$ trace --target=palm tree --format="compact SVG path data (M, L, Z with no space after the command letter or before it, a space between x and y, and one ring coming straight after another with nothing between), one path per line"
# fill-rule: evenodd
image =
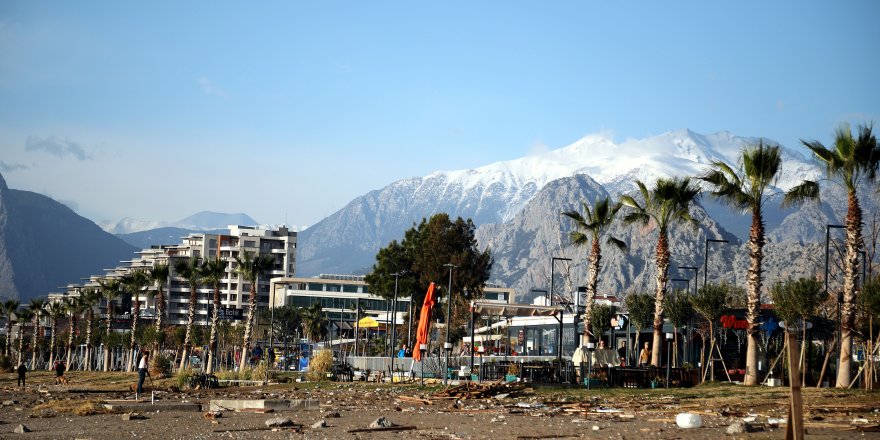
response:
M570 232L570 238L573 244L580 246L584 246L592 242L589 260L589 273L587 285L587 296L583 318L584 324L584 339L588 338L591 321L591 313L598 282L598 276L600 271L601 251L600 240L612 223L621 206L612 202L607 197L595 200L592 209L586 202L582 203L584 213L582 214L574 210L563 212L563 215L573 220L577 230ZM626 249L625 243L618 239L609 235L606 242L622 250Z
M248 313L245 324L242 347L242 354L240 362L240 369L246 365L251 343L251 335L253 327L253 322L256 315L257 301L257 287L260 276L264 274L274 263L274 256L270 255L259 255L255 257L249 252L244 252L243 259L238 256L234 257L237 265L236 270L243 280L250 283L250 295L249 300Z
M80 297L87 314L86 317L86 347L85 370L90 371L93 360L92 356L94 345L93 341L94 313L94 306L99 302L101 295L99 291L95 289L87 289L82 292Z
M319 302L315 302L309 307L305 309L302 316L303 330L308 339L316 342L325 338L328 332L327 326L328 324L328 320Z
M6 342L4 352L4 356L10 356L11 352L11 344L12 336L11 338L13 316L20 305L19 301L10 299L5 301L2 305L2 311L6 318Z
M68 338L66 358L67 369L71 369L73 365L74 347L75 349L74 339L76 328L76 321L78 316L84 309L83 303L79 297L67 297L65 303L66 312L69 316Z
M181 260L175 263L174 269L178 276L188 281L190 291L188 317L185 334L183 351L179 369L184 369L187 365L191 349L192 326L194 325L197 302L198 286L200 282L200 262L199 258L194 256L186 260Z
M53 302L48 305L48 314L50 318L51 335L50 340L50 353L48 369L52 370L56 355L56 340L58 324L58 319L65 313L64 306L61 302Z
M656 280L655 307L653 326L652 364L659 368L661 361L663 313L664 298L668 281L668 270L670 253L668 239L668 230L673 222L682 222L695 223L689 213L689 205L698 198L700 189L691 183L690 178L658 178L653 188L649 191L643 182L637 180L636 184L641 192L644 206L628 195L623 195L620 202L634 210L623 218L628 225L636 222L646 225L652 220L658 229L658 240L656 248L656 263L657 267Z
M208 345L208 352L206 368L207 374L212 374L215 355L215 346L217 338L217 329L219 320L220 296L220 288L221 280L226 277L227 262L219 259L206 261L201 268L201 276L205 284L209 285L213 287L213 310L211 316L211 322L210 337Z
M109 343L112 330L113 311L114 309L113 301L120 297L122 293L122 287L118 279L109 279L105 281L99 280L98 282L101 287L101 292L107 303L106 312L106 327L103 362L103 372L110 371L110 348Z
M742 150L738 170L722 161L714 161L711 168L701 179L710 185L714 197L728 204L733 209L742 213L751 213L752 219L749 240L749 252L750 264L747 278L748 298L746 319L748 323L747 336L746 371L743 385L752 386L759 385L757 366L759 321L765 238L765 225L762 211L765 200L777 180L782 161L779 147L774 145L765 145L762 139L757 144Z
M35 369L38 355L38 338L40 335L40 320L46 313L46 301L38 298L39 299L32 299L28 307L31 312L33 317L32 348L32 356L30 366L31 371Z
M133 371L135 354L137 325L140 317L140 299L141 290L149 284L149 280L143 271L136 270L122 277L121 282L127 294L131 295L133 301L132 305L131 318L130 343L126 372Z
M161 333L163 329L163 322L165 315L165 300L163 287L167 284L170 271L169 264L156 264L149 270L149 280L157 289L155 292L155 297L156 312L155 325L157 333ZM147 292L153 292L152 290Z
M29 308L24 308L16 312L19 324L18 335L18 352L16 365L21 365L24 356L24 328L33 318L34 314Z
M640 339L641 331L652 324L653 316L653 309L655 308L654 297L647 293L632 293L625 297L625 306L627 310L630 321L636 328L635 337L635 341L631 346L628 340L628 346L627 363L629 364L632 357L633 349L640 350Z
M841 309L841 340L836 388L848 387L851 379L852 346L856 307L856 288L859 282L859 253L864 245L862 233L862 211L857 195L857 189L864 175L871 180L875 179L880 163L880 147L872 131L872 125L859 125L858 136L854 139L849 124L842 124L835 133L834 149L829 149L817 141L802 141L825 166L828 176L833 179L837 178L842 182L848 193L848 205L845 223L846 239L846 249L844 269L843 302ZM791 190L786 196L786 202L795 203L808 199L819 197L819 187L816 181L807 181Z

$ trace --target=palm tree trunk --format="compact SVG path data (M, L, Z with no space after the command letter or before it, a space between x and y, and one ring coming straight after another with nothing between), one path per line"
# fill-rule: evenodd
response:
M156 305L156 317L155 326L157 334L161 334L163 329L165 309L165 303L164 292L160 286L157 293L155 297ZM156 349L158 346L158 340L156 343Z
M92 334L93 330L94 312L90 306L87 314L86 339L86 346L85 371L91 371L92 357L93 351Z
M191 337L191 332L195 319L197 300L197 286L191 283L190 291L188 317L182 354L179 369L182 370L186 367L190 353Z
M24 322L20 322L18 332L18 346L17 361L16 366L21 365L23 356L24 343L24 331L23 333L24 326Z
M136 340L136 333L140 310L139 292L135 291L134 294L134 301L131 322L131 326L130 345L126 371L129 372L133 371L134 363Z
M48 370L52 370L55 359L56 344L57 322L57 317L51 317L51 326L50 349L50 355L49 359Z
M13 311L7 311L6 316L7 320L6 327L6 340L4 354L5 356L9 357L11 353L11 345L12 319L12 315Z
M758 348L757 334L759 330L760 294L762 285L763 257L763 247L765 243L765 230L760 205L755 205L753 209L752 224L750 232L749 249L750 265L747 276L748 302L746 319L748 323L747 336L746 369L744 380L744 386L758 386L757 356Z
M112 327L112 302L108 300L107 313L107 320L106 335L104 347L103 360L103 371L106 372L110 371L110 338Z
M72 363L74 344L74 335L76 323L75 314L71 314L69 322L69 329L67 349L66 360L67 368L68 370L72 368Z
M660 229L656 253L656 260L657 266L656 281L655 310L653 324L652 365L659 368L661 364L663 313L663 305L668 279L669 253L667 231Z
M208 348L207 364L206 369L207 374L212 374L215 355L215 349L214 349L217 338L217 334L219 318L220 298L219 287L215 285L213 299L213 309L211 319L211 327Z
M855 288L858 282L859 275L858 270L858 252L864 243L861 232L862 222L862 211L854 190L850 190L848 196L848 210L846 220L846 246L844 282L844 296L841 311L841 342L839 360L839 367L836 384L837 388L847 388L851 381L851 369L853 334L852 334L855 321L855 305L856 295Z
M254 283L251 285L248 311L248 315L246 320L243 338L242 351L239 370L241 371L247 363L248 355L250 353L251 337L252 325L256 310L256 288L258 279L255 279Z
M38 350L37 351L38 342L39 316L35 316L33 321L32 348L32 353L30 366L30 370L35 370L36 366Z
M601 251L598 237L594 235L590 256L590 268L587 286L586 298L584 316L583 320L584 324L584 335L586 340L590 333L591 317L591 313L598 282L598 274L600 269Z

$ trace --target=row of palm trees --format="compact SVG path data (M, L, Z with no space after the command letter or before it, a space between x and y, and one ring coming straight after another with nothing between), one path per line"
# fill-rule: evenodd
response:
M765 236L763 210L781 170L782 157L778 146L765 144L763 140L742 150L737 166L716 160L705 174L697 177L659 178L650 190L642 181L635 181L641 199L624 194L617 204L606 198L597 200L592 207L583 202L583 213L568 211L562 214L574 220L576 230L569 234L575 245L591 244L587 290L588 295L586 319L590 316L589 310L598 281L601 257L601 238L605 237L621 206L629 208L622 220L627 224L653 224L658 230L655 260L656 267L652 357L651 364L660 366L664 301L668 283L669 251L668 229L674 223L697 224L689 213L690 205L697 200L701 192L696 179L706 183L713 197L728 204L735 211L752 215L749 239L749 263L747 281L747 344L745 385L758 385L757 363L760 302L761 298ZM862 213L857 192L862 178L875 179L880 161L880 148L869 124L860 125L854 137L848 124L843 124L835 131L834 146L828 147L817 141L801 141L824 166L829 180L837 181L847 190L846 243L839 367L836 387L846 387L850 382L850 369L856 298L859 279L858 264L859 252L864 244L862 233ZM819 182L805 180L784 193L783 207L818 199L820 194ZM609 242L623 250L623 242L608 235ZM589 326L585 325L585 337Z
M7 357L12 353L12 324L16 319L20 324L18 334L19 347L18 352L19 364L23 353L23 324L33 320L33 338L32 367L36 366L36 345L41 329L38 322L45 316L49 316L52 330L51 334L49 367L55 364L57 321L65 315L68 319L68 337L66 354L67 364L71 362L75 346L74 341L78 318L86 313L86 347L84 363L88 369L92 365L94 312L101 299L106 301L107 308L105 338L109 340L112 330L112 322L117 301L124 295L132 298L129 342L126 371L133 371L137 345L136 336L140 319L140 295L146 295L156 301L155 331L160 334L164 329L166 308L165 293L171 272L169 265L157 263L145 269L134 269L120 277L99 279L97 288L82 289L79 296L67 297L63 303L47 303L41 299L33 299L29 307L21 308L19 301L9 300L0 305L0 311L6 318L6 342L3 353ZM229 261L220 259L204 260L193 257L175 262L173 269L176 275L185 280L189 286L189 305L180 368L186 368L192 349L192 329L195 322L198 289L201 284L213 288L211 323L208 350L207 372L211 374L216 356L215 350L218 334L221 280L225 277ZM235 271L246 282L250 283L250 296L241 347L243 353L249 353L251 346L251 337L257 305L256 289L260 278L274 265L274 257L270 255L257 255L246 252L240 257L235 255ZM109 371L111 363L109 350L104 350L103 371ZM242 355L240 368L247 364L247 355Z

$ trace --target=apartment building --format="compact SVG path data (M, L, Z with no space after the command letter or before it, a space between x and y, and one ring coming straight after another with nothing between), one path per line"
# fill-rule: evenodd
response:
M147 270L157 264L168 264L171 268L169 279L165 286L167 324L186 325L189 306L190 287L188 280L180 276L174 269L175 264L193 257L204 259L218 258L227 262L226 276L221 280L220 295L222 307L236 309L245 308L249 300L251 285L236 273L235 257L240 257L246 252L255 255L273 255L274 263L267 273L260 277L256 290L258 305L265 307L269 304L270 278L292 276L295 270L297 234L285 227L272 229L230 225L227 234L192 233L182 239L179 245L159 245L136 252L136 257L112 269L106 269L104 274L92 276L82 284L68 285L64 293L53 293L49 295L49 301L62 301L67 297L78 296L83 289L100 287L98 281L104 279L120 278L134 270ZM205 325L209 322L208 315L213 298L213 286L200 284L197 289L196 325ZM155 298L146 291L142 291L139 296L142 319L150 320L155 318L156 310ZM117 319L127 319L134 297L124 297L117 301L117 306L122 312ZM102 299L100 306L102 315L106 313L106 303Z

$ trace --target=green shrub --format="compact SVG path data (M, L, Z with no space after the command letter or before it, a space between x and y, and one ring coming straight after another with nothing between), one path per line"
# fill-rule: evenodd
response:
M195 373L195 370L191 368L185 368L178 371L175 377L175 384L178 389L185 389L189 387L190 380Z
M160 353L158 353L151 358L151 362L149 370L151 376L157 379L165 378L170 376L172 371L172 365L171 367L172 360L170 356Z

